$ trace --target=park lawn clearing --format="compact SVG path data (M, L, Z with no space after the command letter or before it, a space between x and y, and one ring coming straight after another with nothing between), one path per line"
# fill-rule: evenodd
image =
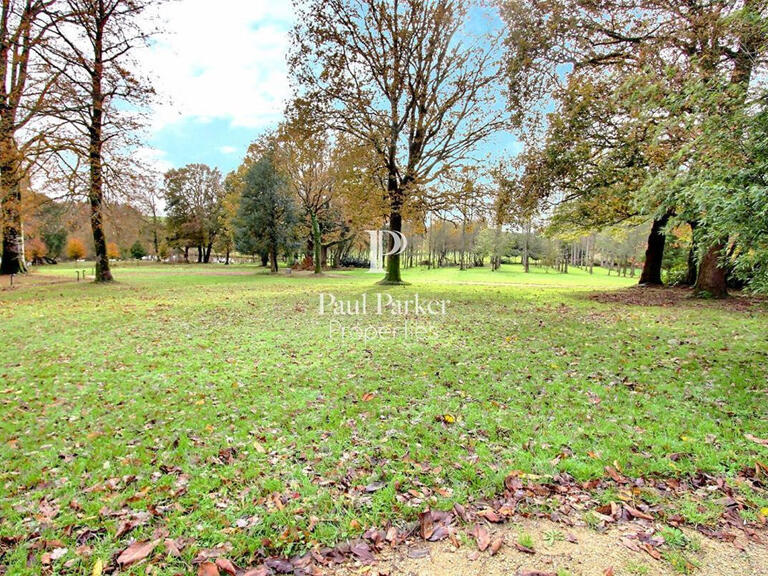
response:
M74 283L75 267L46 267L45 275L70 279L68 283L28 286L0 293L1 327L5 356L0 365L0 457L0 562L9 574L67 573L91 575L94 564L142 575L151 562L157 574L185 573L211 549L243 566L258 565L265 556L290 557L361 536L369 527L405 526L426 509L445 510L497 496L511 473L548 478L565 473L580 483L607 477L607 470L628 478L689 478L701 472L728 482L739 497L742 519L760 526L768 512L768 497L759 484L744 483L744 470L759 470L768 457L768 347L768 312L763 304L732 308L708 301L695 305L645 307L589 298L591 293L627 289L634 280L574 269L567 276L535 268L529 276L513 265L500 270L406 270L409 286L381 288L364 272L343 272L321 277L270 275L255 266L118 266L115 286ZM322 293L350 300L385 293L395 298L450 300L445 316L407 319L390 315L332 318L318 314ZM676 501L674 513L693 525L715 525L725 506L719 494ZM427 332L420 339L340 339L338 330L363 325L401 330L406 319ZM126 549L146 558L119 562ZM609 491L600 495L607 503L619 497Z

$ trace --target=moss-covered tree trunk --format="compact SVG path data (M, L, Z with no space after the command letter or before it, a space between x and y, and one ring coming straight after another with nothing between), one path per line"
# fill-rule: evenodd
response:
M388 186L388 191L390 203L390 207L389 228L395 235L389 235L388 247L387 251L393 254L387 256L385 279L380 283L385 284L404 284L401 275L401 261L399 253L393 253L397 243L394 236L401 235L402 231L402 219L403 193L401 188L397 184L396 176L392 174L389 179Z
M2 261L0 265L0 274L5 275L18 274L27 272L24 251L22 218L21 211L21 158L15 142L12 138L6 138L0 144L0 203L2 207Z
M387 256L386 271L385 277L383 281L384 284L402 284L401 269L401 261L399 253L394 253ZM398 234L402 232L402 216L399 211L393 211L390 215L390 230ZM395 245L395 238L389 235L388 252L393 252Z
M728 297L726 273L721 265L721 258L726 245L723 243L719 243L708 248L699 262L699 271L694 289L694 293L699 296L704 296L721 299Z

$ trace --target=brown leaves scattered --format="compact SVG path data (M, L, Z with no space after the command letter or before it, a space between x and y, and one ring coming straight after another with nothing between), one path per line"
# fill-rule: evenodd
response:
M43 522L49 522L53 520L58 514L60 509L58 504L56 502L52 502L46 499L42 499L39 504L39 510L38 519Z
M419 514L420 533L423 538L428 541L437 541L442 540L451 536L456 532L452 525L454 515L450 512L435 510L428 510Z
M122 520L119 524L115 534L115 538L118 539L125 535L137 527L145 524L150 520L151 516L148 512L139 513L133 514L129 517Z
M276 557L263 559L263 564L249 569L240 569L227 558L233 547L228 543L199 551L193 562L199 576L263 576L294 573L317 574L325 567L351 558L363 564L375 563L376 554L388 546L398 546L408 542L407 555L412 558L424 558L430 555L429 548L414 546L413 536L432 542L449 539L458 547L458 525L470 527L477 547L470 552L470 558L478 559L482 553L498 554L506 544L512 549L528 554L535 554L533 549L491 533L492 524L502 523L522 511L549 508L549 520L573 527L587 509L603 527L609 523L631 523L642 530L635 534L625 531L620 541L625 547L656 559L662 557L664 542L656 536L652 522L660 517L672 526L684 525L684 519L665 509L665 498L684 495L716 502L725 509L717 528L698 527L705 535L733 542L736 528L751 536L739 515L745 505L744 498L734 491L727 480L704 474L675 479L647 479L625 476L619 464L615 462L613 466L605 466L606 477L579 483L565 473L544 477L518 472L510 473L504 481L504 492L493 499L462 505L456 503L451 511L427 510L419 515L418 525L369 527L360 539L343 543L332 549L313 549L311 553L289 559ZM114 561L119 569L124 569L151 557L157 546L163 544L164 554L178 558L192 541L188 538L168 539L168 531L162 523L149 540L133 543L122 551ZM163 514L154 509L145 514L125 507L118 511L104 509L102 513L117 520L116 537L124 537L138 526L146 524ZM399 502L422 506L437 492L421 483L404 490L395 482ZM388 486L383 480L366 484L351 479L346 486L363 498ZM768 469L759 464L739 475L744 481L762 485L768 477ZM99 536L86 531L76 534L76 556L85 557L93 553L87 542ZM34 515L43 520L58 515L58 503L47 499L40 501ZM49 564L65 554L62 543L49 542L46 546L46 559ZM277 509L284 509L293 495L273 493L264 500ZM176 491L183 493L189 478L179 468L163 472L177 475ZM600 506L594 493L612 489L616 495L616 500ZM240 457L235 450L218 452L217 460L224 464L236 461ZM112 491L135 480L125 477L102 484ZM655 490L665 497L660 500L643 500L644 492ZM0 537L0 549L17 544L16 540ZM241 529L250 526L248 519L241 519L234 525ZM550 576L547 572L519 572L527 576ZM413 463L424 470L438 474L440 469ZM361 520L354 520L349 526L362 530ZM576 538L569 533L564 539L577 544ZM762 439L746 436L749 440L762 444ZM604 576L612 576L611 568L604 571ZM309 533L318 520L310 521ZM105 568L108 572L116 569L114 565ZM261 544L267 548L273 544Z
M372 564L375 559L372 551L370 547L365 541L361 540L357 540L351 544L351 551L354 556L364 564Z
M214 547L215 548L201 550L193 560L193 564L198 564L218 558L227 554L232 551L232 546L229 542L225 542Z
M153 551L158 543L157 539L152 541L142 541L133 543L121 552L116 561L119 566L124 567L130 566L147 558Z
M177 543L173 540L168 538L164 542L164 546L168 555L174 557L180 557L181 553L180 549Z
M617 483L622 484L627 482L626 478L619 473L614 467L610 466L605 466L605 472L610 476L613 481Z
M477 515L493 523L499 523L503 522L504 518L499 514L488 508L478 511Z

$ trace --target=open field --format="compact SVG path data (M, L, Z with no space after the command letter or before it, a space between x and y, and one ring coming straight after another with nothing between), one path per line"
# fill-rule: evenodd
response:
M109 566L132 539L189 539L177 557L161 557L153 574L187 573L199 550L227 542L227 556L247 566L267 554L291 556L318 544L330 545L361 535L366 528L413 521L424 508L444 509L497 495L511 471L544 476L567 472L579 481L606 477L606 466L630 477L687 478L700 471L730 479L744 501L743 518L756 523L768 510L768 495L738 483L739 471L768 461L768 448L755 440L768 438L768 308L760 303L738 306L708 302L646 307L591 299L590 292L627 289L635 280L573 270L568 276L537 270L526 276L517 268L404 272L411 286L382 289L364 272L271 276L258 267L118 266L115 286L74 283L74 267L47 267L43 274L70 282L0 291L0 330L5 354L0 363L0 535L7 574L39 574L43 559L53 574L90 574L97 559ZM378 293L402 299L418 294L421 300L448 300L445 315L421 317L373 314ZM715 521L725 504L714 499L674 501L675 512L694 525ZM321 292L345 301L368 297L369 315L334 318L318 313ZM356 337L354 326L394 328L397 336L366 340ZM44 558L38 541L56 541L56 558ZM137 564L121 573L145 574L146 564ZM424 334L404 338L405 323Z

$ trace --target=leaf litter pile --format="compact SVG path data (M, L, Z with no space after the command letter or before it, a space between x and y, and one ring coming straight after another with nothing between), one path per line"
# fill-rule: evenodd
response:
M381 550L404 548L411 557L429 553L418 542L445 540L489 556L507 547L535 556L536 550L524 541L504 541L491 527L519 518L547 518L567 528L584 525L599 531L616 524L633 527L619 543L656 561L666 560L671 544L665 530L690 525L706 536L741 546L744 540L764 544L768 501L765 314L759 310L627 308L571 296L560 289L492 288L441 280L409 289L453 301L453 310L424 341L380 344L334 341L316 310L317 293L332 290L352 298L371 288L365 276L296 281L259 275L163 277L139 271L119 287L52 287L7 294L3 322L14 357L0 364L2 429L0 488L0 574L192 574L215 575L322 574L342 562L373 564Z

